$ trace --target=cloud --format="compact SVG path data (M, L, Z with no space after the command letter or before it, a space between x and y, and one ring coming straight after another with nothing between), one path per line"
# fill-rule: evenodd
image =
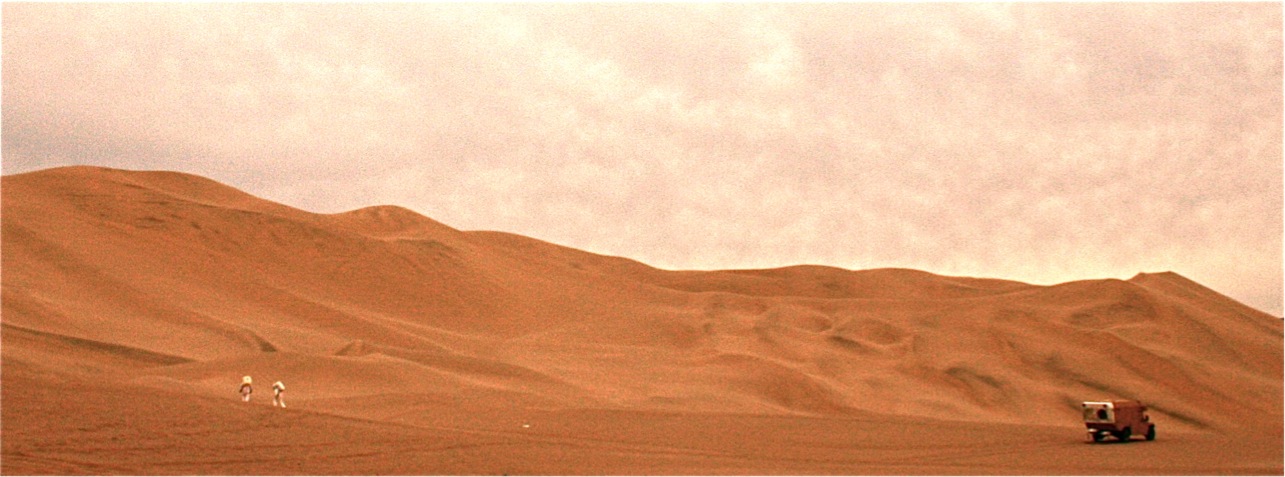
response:
M377 204L401 204L458 228L504 230L670 268L745 268L817 263L853 268L901 266L941 273L998 277L1045 283L1172 269L1275 314L1281 314L1282 184L1281 7L1273 4L1013 4L568 5L358 4L4 4L3 9L3 168L8 173L71 163L186 171L215 178L267 198L313 211L334 212Z

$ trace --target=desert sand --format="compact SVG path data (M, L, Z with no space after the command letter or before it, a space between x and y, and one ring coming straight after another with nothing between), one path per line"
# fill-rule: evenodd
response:
M943 276L905 269L847 270L810 265L768 270L671 271L501 232L462 232L400 207L378 206L337 214L316 214L267 201L204 178L180 173L72 167L5 176L0 187L0 323L0 474L634 474L1282 474L1282 321L1169 272L1041 286L1006 280ZM1159 434L1155 442L1087 443L1078 408L1082 400L1137 398L1148 404ZM288 408L272 407L270 385L283 380ZM245 374L257 385L250 403L242 402L236 388Z

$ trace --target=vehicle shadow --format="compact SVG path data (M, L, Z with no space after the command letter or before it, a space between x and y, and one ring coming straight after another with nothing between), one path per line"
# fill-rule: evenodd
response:
M1081 441L1081 443L1092 445L1112 445L1133 444L1148 443L1155 442L1154 440L1150 441L1139 438L1132 438L1125 440L1121 440L1113 438L1108 438L1101 441L1095 441L1090 438Z

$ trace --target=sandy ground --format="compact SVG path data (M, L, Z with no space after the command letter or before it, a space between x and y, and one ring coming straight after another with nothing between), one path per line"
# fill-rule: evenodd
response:
M666 271L499 232L461 232L397 207L375 207L334 215L313 214L255 198L207 179L181 174L69 168L4 177L0 370L0 474L804 474L1282 474L1282 319L1263 314L1174 273L1141 274L1129 280L1091 280L1048 286L896 270L851 271L809 266L743 271ZM1154 442L1088 444L1079 417L1079 401L1135 397L1149 404L1160 435ZM286 381L288 409L271 407L270 382ZM248 405L235 394L242 375L255 376L256 392Z
M584 409L553 411L517 407L459 406L444 402L419 402L415 419L390 421L345 417L314 409L306 400L284 410L257 398L247 405L235 399L199 397L156 389L32 376L31 369L5 368L4 474L117 474L324 475L445 474L670 475L953 474L974 475L1140 474L1209 475L1281 474L1281 433L1226 435L1196 432L1163 433L1156 441L1090 444L1079 427L972 423L878 415L826 417Z

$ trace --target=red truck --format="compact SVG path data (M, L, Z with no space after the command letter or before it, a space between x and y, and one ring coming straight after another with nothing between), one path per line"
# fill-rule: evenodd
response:
M1089 401L1082 404L1084 422L1090 438L1095 442L1100 442L1110 435L1121 441L1129 441L1133 435L1143 435L1147 441L1154 440L1156 435L1155 427L1147 414L1147 407L1137 400L1112 400L1110 401Z

